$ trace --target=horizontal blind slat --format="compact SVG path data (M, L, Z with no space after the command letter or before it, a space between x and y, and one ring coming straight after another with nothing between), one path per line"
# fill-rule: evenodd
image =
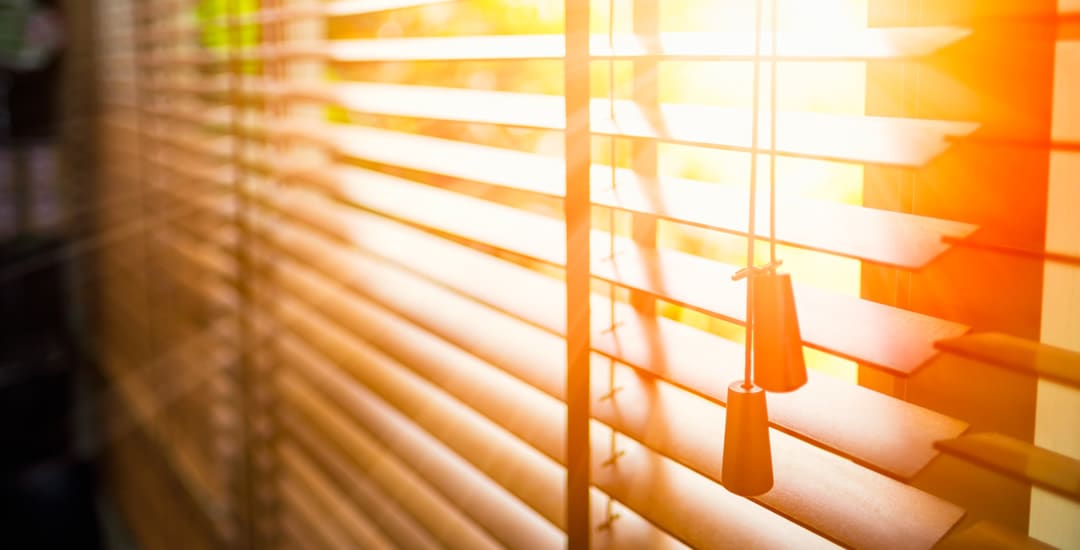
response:
M359 39L330 41L324 48L330 60L345 62L430 61L491 61L564 59L564 35L508 35ZM837 61L905 59L929 55L969 35L971 31L958 27L896 27L839 32L824 36L820 33L781 32L777 38L777 55L766 54L763 58L790 61ZM596 59L711 60L753 60L755 34L744 32L667 32L654 39L636 35L614 34L614 50L610 47L608 35L592 35L590 42L590 55ZM762 40L771 44L771 35L767 33Z
M280 347L292 366L316 386L340 401L357 402L366 391L389 405L420 428L433 436L533 510L561 529L565 520L562 495L563 471L557 464L524 445L511 434L488 422L466 405L447 396L383 354L346 335L338 328L293 302L279 304L279 313L283 323L306 344L288 340ZM508 517L503 520L484 518L509 546L516 547L526 541L538 541L562 545L561 532L556 538L549 524L536 523L544 530L539 532L528 527L527 519L519 520L517 539L507 535L515 519ZM378 437L391 437L375 423L363 424ZM350 395L332 388L346 388L358 384L365 392L352 391ZM459 503L466 509L470 508L469 501Z
M551 420L562 414L555 402L536 391L505 393L496 389L502 384L522 383L509 375L481 362L457 348L420 332L397 318L388 317L364 320L376 321L365 326L378 328L380 349L384 349L388 342L398 341L398 346L389 346L396 352L395 357L410 360L410 369L465 403L500 401L506 404L503 415L488 416L554 460L561 461L563 442L561 431ZM682 546L627 509L619 511L616 503L616 512L621 514L618 529L598 532L592 548L669 548L673 550ZM592 501L595 522L599 524L604 518L604 499L594 493ZM481 373L471 380L482 380L478 387L464 383L468 373ZM307 296L301 287L291 287L296 296ZM522 423L527 417L535 420L531 425ZM561 494L562 488L558 487L553 490Z
M333 376L336 380L332 384L325 378L313 380L311 365L321 359L313 356L297 357L295 353L290 360L297 369L305 367L306 382L301 383L291 374L285 391L294 396L303 392L287 386L301 386L313 396L316 387L331 399L349 415L428 482L504 545L519 547L536 544L547 548L563 545L564 534L484 474L482 470L454 451L458 449L446 445L414 423L407 413L395 409L372 391L342 378L342 374L331 367L322 370L320 374ZM444 435L454 436L456 429ZM432 415L439 409L431 408ZM517 457L526 458L518 452ZM295 330L297 325L288 325Z
M548 130L563 130L563 104L559 96L495 91L356 82L331 85L305 85L277 86L261 82L250 84L240 92L253 98L274 96L286 100L309 101L336 105L352 111L378 115L500 125ZM970 136L978 127L976 123L889 117L841 115L804 112L781 112L777 121L777 152L782 155L815 159L905 167L921 167L947 150L951 142ZM591 131L598 135L644 139L746 152L754 149L749 140L752 117L748 109L685 104L663 104L658 108L658 120L652 120L633 102L616 100L616 120L608 119L608 101L593 99ZM150 91L190 96L224 94L224 87L204 84L172 84L148 87ZM761 144L769 141L768 133L760 136Z
M677 534L687 543L715 547L734 547L754 536L757 543L770 547L781 547L796 541L813 546L828 545L823 541L783 519L754 506L715 485L699 482L698 487L704 487L706 493L711 493L711 507L725 507L725 514L709 514L708 519L701 518L710 526L705 532L698 531L700 524L693 526L662 510L657 509L651 498L636 491L624 498L631 509L647 508L652 514L667 518L664 528ZM609 484L622 490L622 484L627 480L654 473L662 478L686 481L696 475L670 461L652 459L635 468L610 478ZM558 432L560 424L551 420L559 416L551 411L537 410L537 402L528 400L521 392L511 392L511 387L505 386L492 391L509 392L520 400L519 404L530 403L532 406L521 406L502 413L533 417L532 427L523 433L532 433L545 430ZM679 514L693 514L692 510L704 504L699 498L688 499L684 498L681 503L665 500L664 507L677 509ZM305 338L320 337L341 331L321 324L309 331ZM605 459L603 445L599 445L594 452L593 461L594 471L598 469L612 470L601 465ZM329 344L343 354L338 360L353 360L356 345L343 349L340 344ZM760 527L768 525L771 533L767 538L752 534L747 524L755 524ZM674 490L689 498L686 487L674 488L654 486L653 491ZM451 409L443 408L441 414L453 416ZM431 405L431 401L416 397L415 401ZM565 407L552 402L557 408L565 416ZM458 423L457 434L466 429ZM371 375L370 369L355 372ZM606 483L597 483L602 490L608 487ZM638 454L650 454L641 448ZM406 401L397 401L400 406Z
M284 465L284 473L291 478L298 488L304 489L312 495L312 500L319 502L322 512L331 518L349 538L350 547L356 547L391 550L395 546L362 514L352 507L338 491L334 484L317 471L312 463L295 448L287 443L279 445L277 452L279 463Z
M898 477L910 478L937 454L932 448L933 441L958 435L968 427L964 422L811 372L811 384L805 391L773 397L773 418L779 427ZM558 281L499 260L488 255L367 214L346 215L318 209L322 219L338 219L344 224L339 237L354 245L556 334L564 334L564 303ZM737 376L741 346L666 319L644 324L620 306L619 317L626 323L605 336L606 325L598 320L594 326L595 349L642 369L653 372L722 404L726 398L725 385ZM421 294L422 287L409 283L410 278L364 267L372 262L352 257L345 249L296 226L276 232L275 240L294 256L324 272L364 273L371 288L386 289L381 298L412 319L440 318L447 314L426 308L424 302L410 299ZM699 356L717 357L716 365L729 364L720 358L729 357L731 368L699 369ZM305 210L305 200L292 202L294 215ZM458 299L453 307L474 310L467 302ZM599 312L607 309L606 298L593 304ZM554 373L545 388L557 387L559 380ZM409 289L399 297L391 291L395 287ZM850 421L836 424L831 418L846 418ZM806 410L820 411L820 415L803 414ZM350 276L345 283L357 287ZM445 326L454 326L448 317ZM458 338L468 337L458 331Z
M938 441L934 446L942 452L1009 477L1053 492L1080 504L1080 460L1003 434L990 432L964 435L955 439Z
M1007 334L986 332L970 334L956 338L937 342L937 348L952 354L987 363L1030 375L1053 380L1069 386L1080 388L1080 352L1031 341Z
M331 522L325 509L317 505L312 497L300 488L294 480L287 476L282 476L275 480L285 511L292 513L284 514L294 518L298 524L302 526L304 535L317 542L316 546L329 550L350 550L351 546L347 538L338 525Z
M325 4L325 15L330 16L344 16L368 14L394 10L424 6L448 2L452 0L338 0Z
M308 529L294 516L289 515L281 519L280 524L281 524L282 542L285 548L295 548L298 550L321 550L312 544L312 539L308 534Z
M921 268L951 247L941 240L946 236L960 238L968 236L977 228L973 225L890 211L820 201L781 198L777 205L777 238L781 243L843 255L885 265L913 269ZM338 151L353 158L555 197L562 198L565 167L562 159L457 141L369 128L344 126L332 131ZM613 191L610 181L610 166L593 165L594 204L736 234L745 235L747 192L711 183L680 178L662 177L655 181L646 180L623 168L616 169L616 184ZM760 238L768 237L766 226L755 232ZM764 218L769 205L762 203L759 216ZM850 232L849 227L860 227L858 232Z
M340 195L360 207L533 260L561 266L564 260L561 221L375 172L358 169L341 170L350 175L339 182ZM932 342L966 333L969 327L933 317L803 285L796 285L795 292L804 344L903 376L911 374L939 353ZM729 282L738 267L676 251L638 248L629 238L616 237L616 258L605 262L608 234L594 229L593 276L653 295L659 298L740 324L745 316L745 282Z
M328 17L341 17L365 15L450 2L451 0L329 0L281 6L277 8L264 8L250 14L234 15L223 15L208 19L208 23L219 28L228 25L246 26L259 24L288 23Z
M404 484L393 485L395 494L387 494L372 477L373 473L364 471L349 464L346 458L319 434L309 430L290 430L282 439L288 439L311 456L343 490L351 501L357 503L358 507L385 531L398 547L420 550L435 550L442 547L421 522L412 517L406 509L395 500L410 492Z
M970 135L979 125L970 123L871 116L857 116L786 112L777 114L776 129L778 154L810 158L912 167L922 166L947 149L946 138ZM317 91L285 91L281 92L332 101L352 111L383 115L464 122L473 122L552 130L564 130L563 102L559 96L423 86L367 83L344 83ZM615 120L608 119L608 101L593 99L591 131L599 135L652 139L673 143L713 147L737 151L751 151L755 146L750 142L752 113L746 109L684 104L661 104L657 110L657 120L650 119L637 104L624 100L615 100ZM770 143L768 132L762 131L759 144ZM761 127L768 130L771 124L765 119Z
M437 491L429 486L395 456L379 445L356 424L347 421L343 413L309 399L313 394L309 391L301 394L300 400L285 407L279 414L284 432L294 439L301 439L305 433L320 438L341 449L344 455L370 479L381 485L406 510L445 546L461 545L466 547L490 550L501 548L488 534L474 524ZM295 391L292 387L282 387L280 378L276 383L280 392Z
M814 450L781 433L772 434L778 484L770 494L759 499L763 504L837 539L857 547L886 547L901 544L929 547L959 519L963 511L940 500L828 454ZM628 396L606 401L600 398L606 390L604 358L594 357L594 413L598 418L718 482L722 438L699 439L702 431L721 431L723 412L714 404L620 366L618 379ZM502 397L495 386L508 387L501 375L444 346L429 350L431 338L394 316L388 316L348 295L340 294L321 310L342 327L381 327L376 336L368 329L357 331L357 337L368 338L391 354L409 361L411 368L472 406L490 407L499 400L503 404L484 413L514 433L536 434L550 414L540 414L531 426L517 425L523 414L513 412L516 406L532 412L542 409L519 395ZM398 277L396 281L422 302L436 309L457 312L471 320L470 328L486 334L498 326L511 349L546 350L562 345L562 340L514 338L510 320L499 320L497 315L482 316L477 311L411 288ZM534 373L553 370L555 366L537 363L531 368L520 359L503 366L523 381L534 384L548 375ZM293 268L286 268L285 285L299 296L334 295L328 282L309 290L294 281ZM562 442L557 433L547 433L541 438L530 434L529 441L557 459ZM905 526L895 531L881 531L883 521ZM650 418L665 417L665 426L652 424ZM478 386L470 390L465 378L473 379ZM314 333L320 336L332 330L324 328ZM370 282L370 273L357 279ZM546 355L558 357L557 348ZM561 398L558 388L550 395ZM709 426L700 425L705 418Z

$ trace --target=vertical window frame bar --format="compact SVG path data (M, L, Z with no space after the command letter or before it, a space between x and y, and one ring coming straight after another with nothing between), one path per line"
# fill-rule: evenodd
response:
M590 546L591 526L589 503L590 483L590 360L591 338L590 297L591 267L590 262L591 194L590 62L589 55L590 0L565 0L565 26L564 93L566 124L564 139L566 175L565 185L566 290L567 370L567 415L566 448L567 480L566 503L567 546L571 550L588 550Z

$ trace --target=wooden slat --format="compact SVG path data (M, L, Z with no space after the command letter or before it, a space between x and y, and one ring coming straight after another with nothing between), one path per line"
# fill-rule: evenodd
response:
M325 15L332 17L362 15L435 4L444 3L451 0L336 0L325 5Z
M150 69L162 69L166 68L175 69L183 67L220 65L229 62L230 58L223 52L212 50L198 50L187 52L171 52L150 57L139 57L136 62L139 67ZM229 52L235 57L235 52Z
M969 329L964 325L850 296L803 285L795 284L795 297L804 344L844 358L858 361L898 376L910 376L937 354L932 343L940 338L961 335ZM675 251L633 249L623 245L621 255L608 263L594 257L596 277L627 287L643 291L676 304L737 323L744 322L745 309L739 303L745 295L745 281L731 282L730 277L738 267Z
M945 502L776 432L772 435L778 486L756 501L838 542L857 547L930 546L961 517L963 511ZM287 266L284 285L310 303L327 304L317 307L344 327L381 327L376 336L369 329L356 329L357 336L371 339L372 343L410 363L412 369L515 433L527 434L526 439L553 458L561 458L561 440L558 431L519 424L521 412L509 419L504 409L518 407L529 411L540 409L509 390L514 383L488 365L483 365L384 310L351 297L335 295L332 286L307 278L307 286ZM624 388L615 401L601 399L608 386L604 358L593 359L593 404L595 417L653 449L719 483L723 438L719 435L702 440L700 433L722 431L722 412L714 402L689 394L646 373L617 366L616 383ZM512 329L512 322L493 313L440 298L438 293L424 292L406 283L403 289L433 307L469 316L471 328L486 335L499 334L488 347L468 346L481 357L495 357L500 341L512 342L513 350L526 350L525 354L504 353L506 372L561 399L565 383L550 375L558 365L523 357L536 349L560 349L561 339L528 329ZM325 339L336 330L320 324L317 328L296 330L306 338ZM357 376L370 387L376 387L367 368ZM884 532L879 526L886 521L903 528ZM357 271L364 284L371 280L368 270ZM665 417L664 427L652 424L649 418ZM544 424L543 414L534 423Z
M773 398L773 419L777 427L900 478L910 478L937 454L932 447L933 441L956 437L968 427L965 423L864 389L812 374L809 389ZM343 207L311 206L299 196L292 204L294 213L302 216L307 211L338 220L342 227L333 234L366 250L432 279L474 299L559 335L565 332L560 282L454 243L432 239L424 233L369 215L350 213ZM620 307L618 318L626 321L613 336L604 334L605 323L596 322L594 344L598 350L629 364L660 375L678 385L724 403L727 382L738 377L738 361L723 361L741 352L739 345L666 319L658 319L655 324L629 323L636 318ZM334 247L295 231L301 250L310 250L311 265L321 265L335 256ZM699 368L699 357L716 357L717 370ZM607 299L599 299L593 307L598 311L608 311ZM847 418L847 422L837 422L834 418Z
M333 1L288 5L277 8L262 9L255 13L236 16L224 15L210 20L218 26L268 24L286 22L292 22L329 17L346 17L372 14L449 2L450 0L337 0Z
M151 116L167 123L183 124L193 129L203 130L214 140L227 141L231 136L209 132L229 124L229 111L217 105L210 105L197 101L189 102L174 102L167 108L149 106L139 107L129 102L112 102L108 105L114 109L103 116L103 122L113 127L126 129L133 132L137 130L137 124L141 118L144 125Z
M560 282L457 244L432 238L422 232L374 216L326 209L298 195L290 204L292 214L361 249L377 255L486 304L558 335L564 334L563 303L560 297ZM934 458L933 441L961 435L968 425L946 416L812 373L810 389L774 398L773 418L777 427L897 477L908 479ZM597 350L636 367L654 372L685 388L724 403L726 383L738 378L738 360L721 361L742 352L738 345L666 319L657 319L654 324L628 323L618 327L614 336L602 334L607 327L596 321L594 341ZM310 265L349 265L336 263L343 253L320 237L291 230L289 237L300 243L293 249L307 252ZM701 369L698 365L700 356L717 357L718 369ZM405 315L421 318L434 314L411 308ZM637 318L621 307L618 318L629 321ZM599 311L607 311L606 298L593 305ZM849 418L848 423L836 423L835 418ZM325 220L339 220L338 228Z
M974 123L864 116L854 116L788 112L778 114L776 146L780 154L802 157L912 167L922 166L947 149L946 137L968 135L978 127ZM320 92L303 94L332 101L352 111L383 115L493 124L560 131L564 126L563 103L560 96L403 85L364 83L347 83ZM650 120L639 106L629 101L615 101L615 120L610 120L607 100L594 100L591 128L595 134L660 140L666 142L747 151L753 148L750 138L751 112L745 109L697 105L665 104L658 108L658 120ZM767 130L758 143L770 143ZM762 128L771 127L766 119Z
M436 435L444 437L456 435L460 430L456 428L434 434L426 432L411 420L409 412L395 409L364 387L346 383L340 371L332 367L322 370L321 374L334 376L337 384L326 384L326 378L313 378L312 364L319 362L319 356L290 354L290 363L305 374L305 382L290 374L282 385L290 402L300 407L306 401L325 399L318 393L323 393L406 464L503 545L523 548L531 543L544 547L554 547L563 545L562 533L509 491L485 475L485 471L454 452L464 451L461 447L448 447L436 439ZM493 470L499 466L499 460L509 457L494 448L490 465ZM541 473L527 466L518 472L524 476ZM482 446L473 452L482 452L488 449ZM423 406L424 402L417 402L413 406ZM433 422L441 419L432 417Z
M281 523L282 543L284 548L294 548L298 550L320 550L314 544L306 526L299 522L295 516L289 515L281 519Z
M204 162L213 161L224 162L230 154L229 145L230 140L226 137L190 129L186 127L177 128L175 124L167 124L157 128L146 128L140 133L153 143L167 146L187 156L186 160L194 157Z
M317 434L309 430L290 430L287 435L312 456L312 459L325 469L327 473L373 522L380 526L398 547L420 550L435 550L441 547L439 543L423 526L421 522L414 519L394 500L394 496L400 497L407 490L401 485L395 486L394 495L389 495L378 486L375 480L352 466L326 441Z
M525 341L518 337L511 337L503 323L486 323L482 321L483 317L483 310L477 310L474 306L470 307L467 303L462 304L462 300L455 300L453 304L445 304L445 311L461 312L462 316L475 320L467 327L462 327L462 331L469 327L469 331L478 326L491 324L488 330L481 330L480 332L485 335L498 332L505 341L513 341L513 348L527 350L527 354L539 354L543 357L559 357L556 350L541 352L542 346L538 347L536 341ZM433 304L434 300L438 300L437 294L433 296L430 292L423 292L422 288L409 283L408 279L400 274L388 274L385 281L384 279L371 271L365 270L357 270L358 263L347 264L353 266L351 269L342 264L333 264L333 259L325 259L322 261L332 261L332 264L340 266L334 272L351 272L355 273L357 278L361 278L376 286L383 284L399 284L406 293L415 297L404 301L412 301L416 304ZM381 333L391 330L390 326L401 329L401 327L391 324L387 320L371 319L364 320L356 319L352 319L349 325L354 326L377 326L384 327L380 332L380 337L389 337ZM517 364L524 364L526 361L521 358L513 359L517 355L512 352L502 352L487 345L483 350L484 357L493 358L501 357L507 362L513 361ZM334 256L326 251L317 246L312 248L310 243L298 244L304 250L310 250L312 255L321 257ZM551 376L557 377L557 369L559 365L555 364L548 364L550 361L544 361L544 365L535 367L536 371L544 373L551 373ZM417 311L417 307L401 311L408 316L417 315L416 319L421 320L432 317L432 313L428 313L427 316ZM835 417L828 417L829 411L825 411L826 414L821 415L820 421L828 422L841 428L846 427L846 422L837 422ZM918 407L911 407L896 401L896 405L902 405L897 412L907 413L909 418L911 413L919 413ZM889 433L888 429L878 428L879 433L876 439L878 441L889 441ZM537 294L533 294L531 299L541 303L549 299L550 295ZM814 417L814 407L807 407L799 411L800 415ZM468 338L468 335L461 334L461 331L456 331L454 338L459 343L463 343L463 338ZM467 347L475 352L480 352L476 346L483 346L482 340L478 340L473 337L472 342L481 341L481 344L474 344ZM711 370L703 370L700 366L700 361L697 357L690 366L696 368L700 371L713 371ZM867 407L861 414L875 415L876 407ZM896 415L891 418L893 421L902 422L906 419L904 415ZM411 337L402 337L409 343L416 343L416 336ZM721 384L717 384L717 389L723 389L726 385L726 380L719 380ZM821 395L822 399L829 398L836 399L838 395ZM558 381L548 377L550 384L555 385ZM717 363L723 366L723 358L718 358ZM890 442L893 446L903 446L903 443L897 445L897 442ZM531 286L523 290L527 292L534 290ZM861 403L850 403L856 407L862 406ZM503 280L502 282L503 286L512 280ZM394 299L383 295L381 299ZM407 346L415 346L412 344L407 344ZM435 322L433 321L420 321L423 322ZM888 398L884 398L881 400L888 400ZM910 411L904 410L908 407ZM443 356L447 356L444 351ZM536 360L531 360L531 362L536 362ZM687 424L692 424L692 422L687 422ZM503 326L498 329L497 326Z
M222 188L222 193L226 192L226 186L233 181L237 168L231 165L211 166L200 164L177 163L166 155L144 151L139 154L152 166L182 177L216 184ZM223 203L223 208L228 208L227 203Z
M996 433L979 433L965 435L954 439L939 441L934 445L943 452L995 471L1012 478L1041 487L1080 503L1080 460L1076 459Z
M210 79L203 82L181 82L177 81L165 82L139 82L136 87L143 92L161 95L213 96L223 96L232 92L226 81ZM259 90L251 90L246 93L266 93Z
M147 26L144 30L137 30L134 38L136 42L145 45L157 42L161 42L173 44L179 42L191 42L200 38L207 31L201 26L187 23L181 24L172 23L164 24L155 24Z
M360 404L376 400L383 402L438 440L463 461L467 461L507 492L499 494L518 499L511 504L504 498L479 502L470 498L460 503L478 522L511 547L520 547L521 541L532 541L546 547L564 544L564 534L553 527L564 528L564 503L560 489L565 472L559 465L529 448L507 431L500 429L464 405L435 390L377 351L349 340L341 330L289 301L278 306L281 319L291 332L309 343L310 348L287 339L279 348L290 363L307 380L355 415L358 421L379 438L393 437L382 428L386 421L372 421L375 405ZM484 509L502 509L500 518L483 517ZM548 521L534 521L537 515L524 513L525 505ZM345 389L358 381L365 391ZM426 468L432 476L450 471ZM515 533L507 529L516 523L519 530ZM398 452L407 447L390 444Z
M781 113L777 122L777 150L782 153L808 157L910 166L920 166L945 149L937 143L940 135L953 133L964 134L974 129L973 125L875 117L841 117L808 113ZM594 131L599 134L656 139L670 142L712 146L748 151L753 146L748 140L751 117L747 110L682 105L660 105L660 120L654 123L648 120L634 103L617 102L615 120L602 119L593 121ZM770 138L762 135L762 143Z
M951 534L938 545L938 550L1047 550L1055 548L1047 544L989 521L983 520L967 528Z
M163 119L170 122L184 123L194 128L208 129L217 126L223 126L229 124L232 115L228 108L217 105L208 105L204 102L198 101L173 101L167 108L150 106L143 107L140 111L144 114Z
M161 406L154 404L152 396L139 376L123 376L124 372L131 372L136 365L129 364L125 367L119 367L117 363L128 363L111 354L103 360L102 364L114 379L122 379L122 383L116 384L116 395L122 398L127 410L132 414L135 422L156 442L161 445L166 459L174 471L177 479L184 488L200 506L200 509L219 530L224 529L225 515L232 506L222 493L216 479L194 462L184 448L176 444L162 426Z
M777 205L777 238L782 243L859 259L893 267L919 269L950 248L941 239L946 236L965 237L977 229L974 225L895 212L820 201L781 198ZM331 131L340 152L353 158L555 197L562 197L563 159L500 148L371 128L341 126ZM679 178L661 177L659 181L647 181L626 169L616 169L616 190L611 190L609 166L593 165L595 204L745 236L747 194L737 187ZM763 220L767 215L768 205L763 203L758 214ZM760 227L758 237L767 237L767 227Z
M179 290L188 297L197 299L205 308L205 314L211 318L217 318L235 312L238 300L236 288L212 277L208 277L206 273L196 271L196 276L172 277L168 279L176 285L168 290L173 291ZM182 273L189 274L191 265L173 267L172 270L179 268ZM166 252L175 251L170 248Z
M404 221L533 260L561 266L564 260L563 243L559 238L562 224L557 220L366 170L342 169L338 186L345 199L359 206ZM903 376L909 376L937 354L932 342L964 334L969 327L928 316L798 284L795 290L804 344ZM593 259L593 276L735 323L743 322L745 282L730 282L730 277L739 267L671 250L640 250L629 238L616 238L616 259L607 261L608 233L594 230L593 237L598 253Z
M475 61L560 59L564 57L564 35L539 35L535 34L409 38L388 38L333 41L325 48L330 59L345 62L427 61ZM778 35L778 59L786 61L836 61L904 59L929 55L970 35L970 30L957 27L912 27L908 28L879 28L831 33L785 32ZM610 48L608 35L591 36L590 52L593 59L722 60L751 60L754 56L754 34L743 32L712 33L698 32L662 33L655 41L638 35L614 35L614 49ZM771 36L765 35L763 41L771 44Z
M310 500L317 502L321 514L329 517L349 538L349 548L391 549L395 547L366 517L353 508L332 483L316 470L312 463L294 447L285 443L278 448L279 461L285 466L284 470L299 488L303 488L314 498Z
M606 451L607 429L593 429L592 461L596 487L622 494L622 502L685 542L698 547L736 547L752 540L761 547L781 547L792 544L827 547L831 545L789 522L729 493L720 486L700 479L694 474L628 440L622 442L621 447L627 450L626 462L613 469L602 466ZM407 369L387 363L381 366L367 362L364 357L372 357L375 352L325 322L320 323L298 308L290 312L292 323L310 323L308 328L293 324L294 329L317 342L320 350L334 357L339 365L357 365L351 373L407 414L421 422L445 421L463 416L455 407L465 407L460 402L447 400L434 386L421 384L419 379L401 376ZM530 439L535 433L554 444L550 452L562 459L562 436L566 406L540 394L528 394L525 387L481 382L489 394L503 394L501 402L511 408L499 416L518 417L518 427L512 431ZM502 455L485 444L479 451L489 453L488 468L522 468L516 461L503 462ZM453 431L438 430L440 437L466 440L477 427L457 421ZM554 498L562 504L560 483L548 487L541 479L529 479L539 489L555 490ZM632 481L645 481L652 489L647 492L635 490ZM708 506L695 495L708 495ZM350 383L343 378L336 381L338 386ZM329 376L337 371L331 368L324 373ZM518 476L529 476L525 471L518 471ZM466 384L464 377L453 383ZM659 498L666 492L673 498ZM404 381L411 378L413 382L407 385ZM653 477L651 484L644 478Z
M1034 248L1018 247L975 239L965 239L956 237L946 236L942 238L946 244L991 253L1018 258L1024 258L1044 262L1050 262L1075 267L1080 267L1080 255ZM1080 153L1080 144L1075 150Z
M1060 348L1001 333L975 333L937 342L936 347L940 350L1034 376L1050 379L1080 389L1080 352Z
M309 409L303 405L283 407L279 413L285 432L296 439L302 434L313 434L339 448L352 464L378 484L433 535L442 545L448 547L459 546L487 550L494 550L501 547L493 539L464 516L460 510L425 483L412 471L375 442L372 438L346 419L340 412L321 404ZM288 387L278 387L279 392L295 391ZM275 383L280 384L284 381L279 378Z
M139 81L134 78L130 75L126 75L120 76L113 75L102 77L101 84L105 87L128 89L135 88L139 85Z
M325 511L320 509L308 493L304 491L293 481L287 478L279 478L276 482L285 508L283 512L294 519L303 529L304 534L315 542L315 546L328 550L348 550L352 547L348 539L339 526L330 521Z
M565 472L552 461L562 458L563 442L558 430L530 430L519 435L529 440L539 436L545 441L551 462L546 462L546 474L537 471L538 464L535 459L507 460L500 458L506 451L507 433L493 432L476 416L470 419L470 413L456 410L465 406L449 399L431 386L422 383L402 367L393 365L372 349L353 342L338 328L294 305L285 309L285 317L298 335L313 342L324 353L336 359L365 386L377 392L392 404L398 403L402 405L399 409L452 446L464 450L463 455L485 464L494 480L501 479L521 489L531 487L527 494L519 495L527 502L532 502L535 508L549 510L546 514L552 522L563 523L562 480ZM313 353L306 345L294 344L287 349L295 364L305 364L308 375L325 379L340 378L334 367L313 362L309 356ZM529 414L547 424L566 413L555 410L552 416L536 416L535 412ZM454 430L437 429L435 423L452 421ZM484 437L484 443L468 448L471 437ZM551 409L555 402L541 400L539 409ZM501 378L496 371L485 387L493 389L493 383ZM443 412L436 416L432 409L441 407ZM339 379L336 384L350 384L344 379ZM628 519L627 526L641 520ZM419 393L425 398L406 397ZM655 540L655 532L647 540ZM638 546L646 539L637 539Z
M415 473L399 465L395 457L384 455L372 463L370 452L373 444L352 425L331 408L322 407L320 411L306 411L317 415L311 419L322 428L331 427L325 434L316 434L317 430L300 420L300 416L291 410L284 412L282 420L287 432L294 437L326 441L325 436L335 435L334 442L350 451L347 456L352 460L360 460L370 479L382 483L406 507L410 509L417 520L425 523L432 534L438 537L445 547L478 548L498 548L494 542L478 544L476 539L463 536L458 525L452 523L447 527L448 520L458 518L462 512L460 508L452 508L440 497L425 493L420 495L434 500L424 501L415 494L418 489L431 490L425 485L418 485L416 481L404 482L414 479ZM594 550L629 548L654 548L658 550L686 550L684 546L660 531L617 502L613 505L613 511L622 515L618 529L599 533L594 538ZM593 513L598 523L602 521L606 498L594 488L592 501ZM441 509L427 508L435 504L446 507Z
M196 247L173 235L166 236L160 234L155 237L161 242L165 243L187 260L201 269L204 273L212 273L224 280L236 284L237 271L234 264L235 259L226 255L221 251L210 248Z

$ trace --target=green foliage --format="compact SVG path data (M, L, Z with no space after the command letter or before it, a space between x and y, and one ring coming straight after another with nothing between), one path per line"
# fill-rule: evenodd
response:
M7 59L14 56L21 47L23 40L23 31L26 19L29 15L31 7L29 0L0 0L0 57Z
M250 47L259 44L259 28L257 24L247 24L235 29L236 36L230 36L231 30L225 23L225 17L231 15L238 16L254 14L259 10L259 0L202 0L196 11L196 16L202 28L202 42L205 47L212 50L220 50L228 48L234 39L238 47Z

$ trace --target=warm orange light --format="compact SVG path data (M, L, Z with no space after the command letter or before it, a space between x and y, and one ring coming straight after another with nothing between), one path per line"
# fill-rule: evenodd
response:
M378 28L364 30L378 36L394 35L517 34L559 33L563 25L562 0L478 0L460 5L438 5L411 12L387 15ZM783 62L778 65L777 110L782 111L861 115L865 113L866 63L832 61L819 63ZM559 63L545 61L508 64L464 63L453 73L436 64L388 65L377 69L386 73L362 78L550 94L560 93L562 75ZM660 102L745 108L752 104L752 63L745 61L668 61L658 64ZM854 164L782 157L775 160L778 196L862 204L863 167ZM699 32L698 40L721 39L725 32L752 37L755 24L754 2L717 2L713 0L664 0L659 11L661 32ZM868 0L778 0L778 32L808 32L838 37L866 30ZM663 175L700 180L717 185L744 188L749 180L749 154L707 148L660 144L658 165ZM794 274L797 283L858 296L861 283L860 262L816 252L780 246L785 271ZM741 238L670 223L659 224L658 245L691 252L735 265L745 264L745 244ZM448 134L491 145L518 147L546 154L561 155L561 135L556 132L508 129L487 125L462 125ZM633 32L633 0L591 2L591 32L605 37L612 21L615 34L623 36ZM738 341L742 338L741 328L670 305L661 307L661 314ZM806 349L807 366L853 381L857 370L854 362ZM634 85L630 62L614 62L614 96L619 99L629 99ZM610 158L608 146L597 139L594 148L593 162L630 166L630 145L620 139L615 160ZM610 91L608 63L596 62L592 66L593 96L605 100ZM770 159L765 154L758 158L759 204L766 213ZM760 106L767 116L771 81L768 64L763 65ZM400 130L430 133L430 129L414 127L416 121L379 121ZM629 215L617 215L614 219L619 234L630 235ZM593 225L606 230L608 214L598 212ZM761 242L756 252L764 258L768 244ZM770 23L769 2L765 2L764 24ZM762 53L769 54L770 40L765 36ZM496 192L488 198L502 200Z
M778 67L777 110L857 115L865 114L866 68L863 62L832 62L824 63L780 63ZM752 65L748 62L671 62L660 67L661 101L743 107L752 104ZM776 161L778 195L860 205L862 201L863 166L825 161L779 157ZM660 148L661 171L666 174L745 188L750 176L749 154L663 144ZM867 0L824 0L820 1L778 0L779 32L804 32L828 29L834 34L858 33L867 27ZM677 31L718 32L749 32L754 28L754 2L721 2L693 0L664 3L662 29ZM857 261L789 247L779 247L785 271L795 274L799 283L857 296L860 290L861 268ZM742 239L669 225L661 227L661 246L686 249L736 265L745 264L745 246ZM856 363L807 349L807 364L811 368L854 382L857 370ZM664 313L688 323L738 340L742 330L709 320L685 309L670 307ZM760 104L765 115L769 108L770 72L766 64L763 68ZM770 165L767 155L758 157L759 182L768 182ZM768 186L759 183L759 212L767 213ZM755 253L766 258L768 244L761 242ZM768 54L769 40L763 41L763 51ZM815 223L831 223L826 218ZM771 19L766 10L765 21Z

